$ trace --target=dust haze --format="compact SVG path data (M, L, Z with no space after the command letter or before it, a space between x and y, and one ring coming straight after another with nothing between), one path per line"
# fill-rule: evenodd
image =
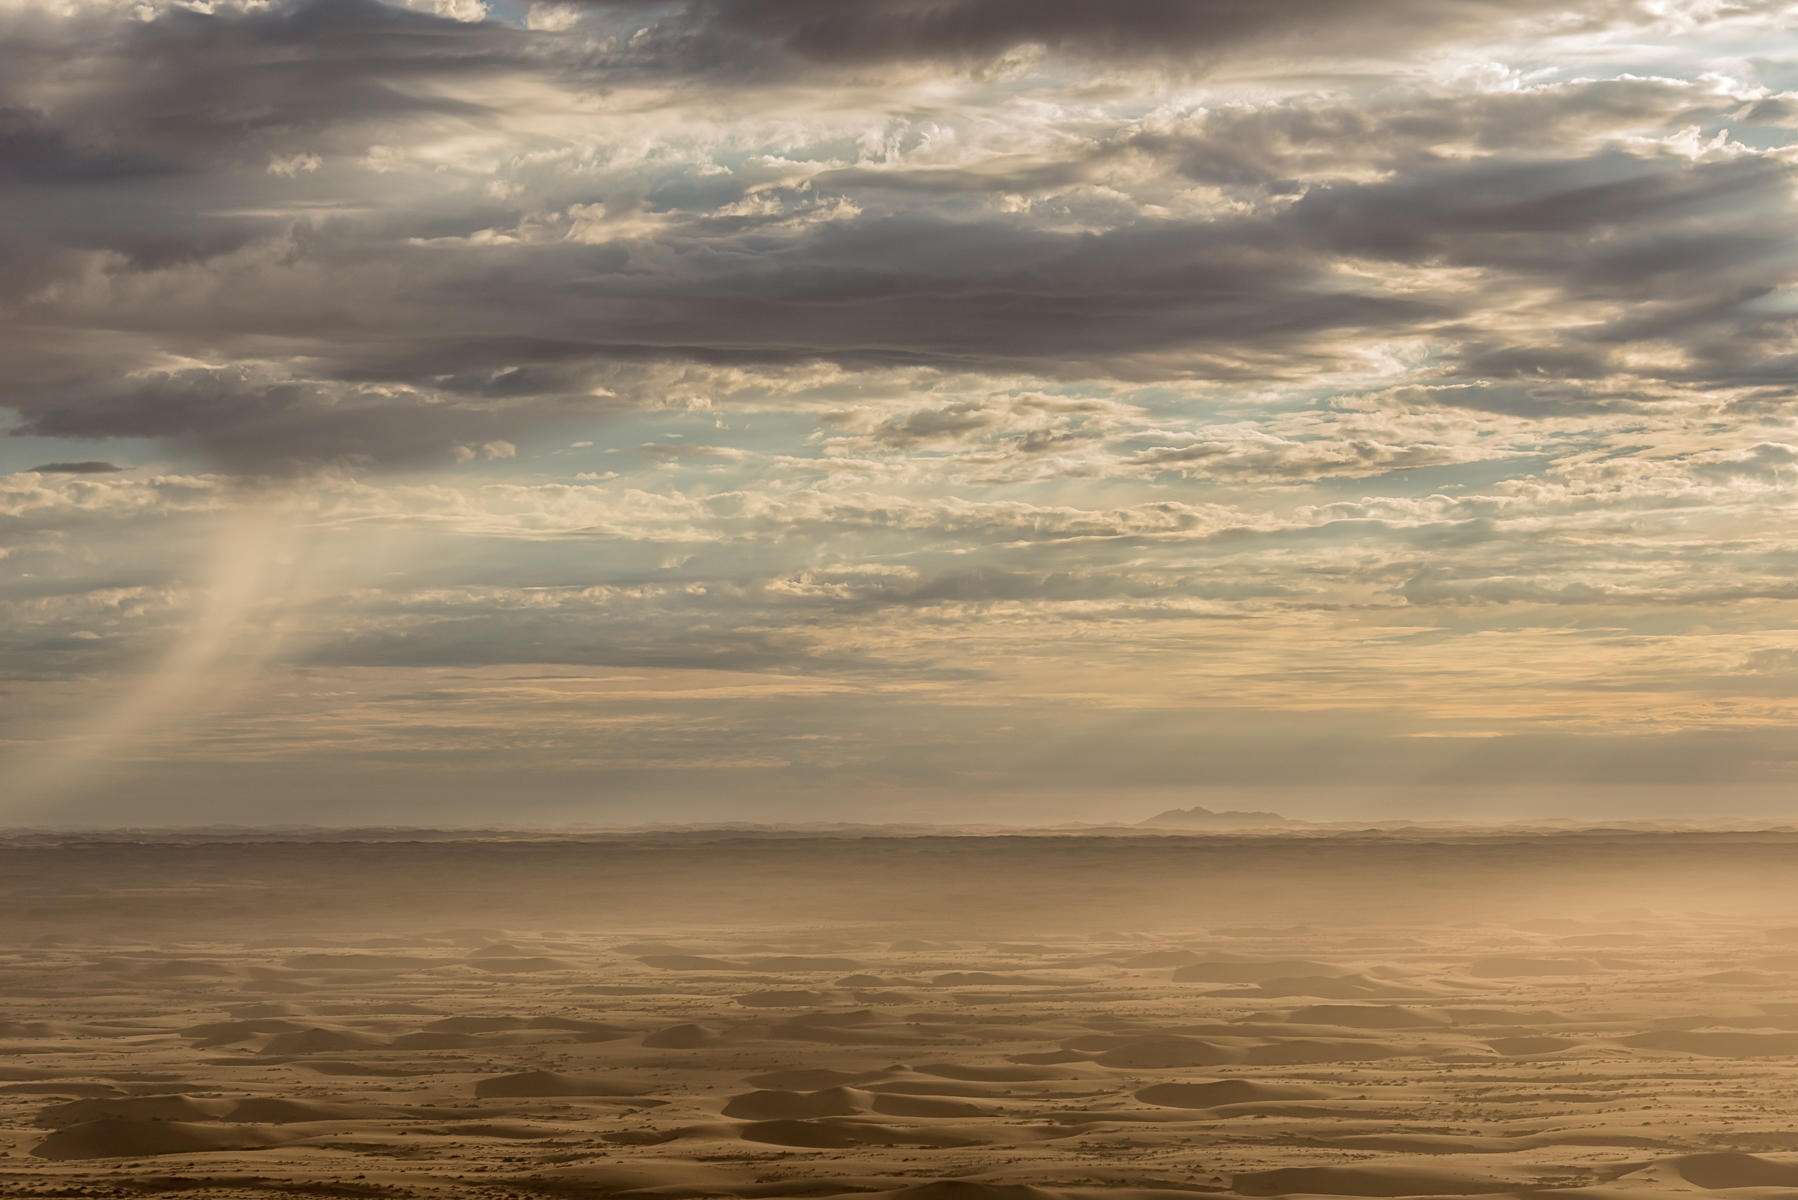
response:
M1638 828L1289 829L1230 832L731 829L548 835L467 832L11 834L0 847L0 893L13 935L0 962L0 1196L829 1197L984 1200L1215 1195L1623 1197L1728 1192L1745 1200L1798 1191L1797 1090L1798 832Z

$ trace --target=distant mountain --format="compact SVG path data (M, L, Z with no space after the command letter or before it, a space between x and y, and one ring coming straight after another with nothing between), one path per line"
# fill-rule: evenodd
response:
M1252 828L1287 824L1288 819L1277 813L1261 811L1214 811L1198 806L1189 808L1167 810L1139 823L1143 826L1200 828Z

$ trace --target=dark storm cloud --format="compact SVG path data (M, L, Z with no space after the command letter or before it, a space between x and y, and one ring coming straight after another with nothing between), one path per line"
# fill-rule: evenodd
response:
M918 217L839 221L795 236L689 240L668 271L644 273L614 246L440 247L430 251L358 240L352 230L326 230L299 252L341 272L354 300L336 312L255 284L183 309L180 303L110 315L111 322L172 346L215 347L239 355L275 337L304 348L311 380L266 379L242 369L199 370L43 387L0 383L0 394L22 414L22 432L48 435L169 437L209 450L235 468L307 460L351 450L382 459L401 441L437 438L441 445L494 434L522 414L504 409L433 406L332 380L433 389L446 374L477 391L508 381L527 392L533 379L554 387L574 364L679 360L780 365L824 359L852 366L1022 370L1065 376L1247 375L1328 360L1330 336L1406 329L1450 314L1426 300L1382 295L1331 277L1326 265L1245 228L1160 221L1092 236ZM19 349L32 377L55 379L57 363L28 345ZM1168 365L1138 361L1161 353L1193 356Z
M0 125L0 147L10 154L23 139L40 165L88 174L189 166L233 154L265 155L297 136L315 137L334 128L422 114L477 115L485 106L437 88L457 80L466 85L522 59L525 39L504 27L454 22L368 0L311 0L266 8L162 11L152 20L123 19L101 10L58 21L27 8L0 16L0 96L24 111ZM30 104L40 92L54 96L53 127Z
M1290 345L1325 332L1395 326L1429 318L1429 303L1374 294L1331 279L1326 265L1257 245L1227 224L1149 221L1104 233L1072 235L993 221L954 224L918 215L833 222L793 239L759 238L754 260L728 242L695 247L684 270L648 277L624 269L565 284L568 298L592 311L592 328L635 335L611 345L621 352L721 354L745 361L776 362L820 358L856 365L913 365L1131 374L1130 357L1166 348L1239 352Z
M593 7L625 14L643 13L648 24L635 43L640 52L694 70L711 69L733 73L765 66L770 51L811 63L850 66L912 61L959 62L987 60L1029 45L1082 58L1211 61L1226 54L1278 49L1323 59L1364 54L1388 57L1458 38L1491 34L1494 28L1549 13L1564 17L1564 27L1593 27L1641 15L1640 5L1601 0L1572 7L1533 0L1304 0L1273 4L1246 3L1241 0L1114 0L1101 4L1078 0L865 0L847 5L836 0L700 0L669 12L659 0L624 3L597 1Z
M1770 216L1785 197L1794 172L1782 162L1758 159L1691 164L1673 157L1645 158L1618 153L1571 161L1515 159L1442 165L1368 186L1319 188L1302 198L1282 222L1311 244L1340 253L1404 262L1430 261L1543 274L1567 272L1563 258L1570 247L1584 251L1578 277L1596 265L1601 286L1635 286L1711 264L1720 254L1724 268L1752 255L1733 241L1744 233L1763 250L1776 245L1777 231L1741 221Z
M441 458L450 446L490 441L506 423L498 413L429 403L424 397L367 392L330 382L268 380L240 370L192 370L155 373L129 381L91 377L71 387L80 401L50 406L19 405L22 421L11 434L77 438L130 437L165 439L197 448L224 467L248 472L376 462L401 463L425 457Z
M30 468L31 472L41 474L87 475L116 473L127 469L112 463L98 460L44 463Z
M797 363L820 359L850 366L1019 371L1054 377L1271 379L1329 366L1353 337L1440 334L1459 344L1463 375L1575 382L1612 372L1611 348L1634 337L1668 337L1692 344L1693 366L1676 374L1715 383L1765 373L1754 330L1788 325L1789 317L1746 315L1740 306L1783 278L1784 233L1769 221L1784 205L1791 169L1762 161L1703 164L1618 157L1575 161L1450 163L1391 182L1324 187L1267 216L1202 221L1140 221L1108 232L1072 234L993 220L949 222L920 215L850 218L801 231L712 236L671 228L664 242L678 252L654 273L635 267L630 246L444 244L427 250L364 238L353 222L317 227L290 252L343 279L355 300L334 313L270 284L211 282L205 303L106 313L108 322L166 342L242 354L275 337L303 350L310 379L270 379L236 368L158 374L83 386L20 386L59 374L40 348L20 346L22 372L6 390L27 432L57 436L168 436L210 449L233 465L361 453L378 460L403 448L497 436L528 415L515 398L575 393L585 370L620 362ZM1524 287L1570 314L1627 300L1631 306L1521 344L1480 329L1481 309ZM1387 289L1335 267L1347 261L1479 269L1489 281L1478 293ZM898 448L987 419L971 409L902 418L876 436ZM424 405L425 394L444 387L490 405ZM364 383L417 389L398 397ZM1578 390L1553 403L1582 404Z
M375 137L421 117L472 119L487 110L473 96L484 78L519 67L532 54L526 34L502 27L450 21L366 0L317 0L252 9L172 9L143 20L133 13L79 8L60 16L24 5L0 14L0 187L9 219L0 228L0 299L22 299L86 269L85 251L121 255L128 271L207 262L284 231L289 223L262 210L278 189L266 171L284 155L306 153L289 170L314 167L318 152L361 153Z
M299 336L314 379L272 380L234 369L165 373L80 388L8 387L26 432L62 436L168 436L210 449L234 465L359 453L380 460L411 442L499 436L521 413L439 404L329 382L333 378L433 389L438 379L487 398L552 394L578 381L580 364L654 360L779 364L821 359L853 366L1017 370L1052 376L1267 378L1330 363L1339 336L1400 336L1477 320L1478 306L1506 287L1548 288L1571 304L1633 298L1631 313L1581 330L1572 345L1503 345L1474 327L1459 330L1470 374L1587 379L1608 369L1606 344L1637 334L1659 304L1666 335L1706 332L1700 351L1709 378L1757 367L1732 341L1784 317L1738 318L1740 301L1778 281L1781 234L1756 222L1790 182L1787 168L1756 163L1693 167L1631 160L1573 164L1506 163L1451 167L1398 183L1319 190L1274 218L1211 222L1147 222L1096 235L898 216L837 222L796 235L755 240L690 238L669 271L642 273L613 247L443 247L431 255L328 230L298 253L343 262L344 278L366 288L338 320L269 291L243 294L241 305L110 313L111 322L172 343L248 348L261 339ZM1330 270L1335 256L1399 263L1463 265L1491 272L1493 291L1479 297L1390 293ZM895 447L952 431L896 423L879 436ZM55 376L54 361L25 375ZM42 354L22 346L25 365Z
M135 175L152 174L168 169L165 165L127 150L98 150L76 144L66 132L53 127L41 110L0 106L0 183L86 183L100 181L117 182Z
M584 413L660 402L617 378L661 363L781 367L807 363L1082 379L1290 382L1331 372L1383 338L1437 342L1428 382L1482 385L1439 397L1512 412L1600 411L1680 388L1754 387L1775 404L1789 381L1788 315L1749 307L1784 283L1791 169L1768 156L1693 162L1657 146L1586 148L1581 138L1773 111L1670 80L1621 78L1502 93L1233 105L1152 127L1115 128L983 165L840 164L833 151L743 164L649 159L614 171L594 147L521 175L519 201L454 180L432 195L414 172L400 200L359 156L432 120L469 134L502 120L504 86L601 95L674 44L764 45L816 63L980 58L1026 44L1142 62L1276 43L1303 30L1314 56L1480 35L1541 10L1508 4L1349 0L1272 6L1160 0L1110 5L1012 0L842 4L811 0L598 6L618 37L583 28L565 36L401 10L367 0L317 0L245 11L171 11L150 20L12 14L0 32L0 153L15 219L0 237L0 295L28 304L3 343L11 370L0 391L24 435L160 438L195 449L234 472L416 460ZM890 452L983 434L983 409L955 405L893 418L865 436ZM1195 182L1254 193L1207 216L1169 209L1168 195ZM1639 381L1624 352L1643 338L1679 345L1685 360ZM1388 277L1446 267L1480 275L1478 288ZM1635 20L1630 6L1598 4L1558 27ZM1534 297L1539 329L1488 318L1526 293ZM1218 457L1219 447L1197 443L1154 450L1171 461ZM1067 436L1035 429L1018 449L1060 449ZM1434 461L1368 443L1370 462ZM1108 192L1102 213L1081 211L1087 184ZM1045 203L1001 209L1013 192Z
M1767 347L1784 342L1795 324L1790 314L1755 312L1752 303L1782 285L1795 265L1792 245L1782 226L1795 175L1789 164L1759 157L1690 164L1675 159L1612 154L1571 161L1506 161L1438 166L1373 186L1319 188L1294 205L1284 221L1301 239L1330 253L1402 263L1452 266L1479 270L1490 291L1465 307L1459 324L1443 329L1457 343L1455 375L1528 384L1520 390L1466 393L1471 404L1525 411L1601 410L1619 403L1615 387L1587 389L1586 382L1702 390L1761 385L1791 395L1790 353L1769 356ZM1548 311L1565 313L1564 328L1544 319L1530 341L1518 342L1483 324L1480 311L1510 289L1538 288ZM1638 369L1619 356L1628 344L1652 340L1683 347L1686 363Z

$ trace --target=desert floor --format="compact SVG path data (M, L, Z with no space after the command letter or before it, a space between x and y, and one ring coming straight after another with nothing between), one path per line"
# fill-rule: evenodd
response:
M821 1197L855 1194L941 1200L1170 1195L1471 1196L1798 1196L1798 847L1791 834L1595 832L1250 837L865 837L732 833L612 837L12 837L0 842L0 1196Z

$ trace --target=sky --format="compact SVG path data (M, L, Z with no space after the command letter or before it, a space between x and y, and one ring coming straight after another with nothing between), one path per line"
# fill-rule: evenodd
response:
M1311 819L1792 815L1798 771L1798 284L1798 46L1792 5L1761 0L677 0L0 0L0 779L0 825L383 825L1135 820L1174 804L1264 807Z

